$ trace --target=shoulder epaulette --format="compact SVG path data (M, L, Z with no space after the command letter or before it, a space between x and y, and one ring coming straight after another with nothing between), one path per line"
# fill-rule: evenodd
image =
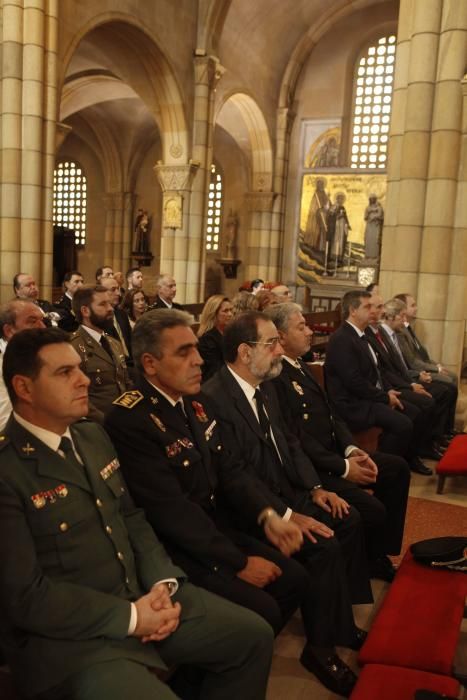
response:
M70 340L73 340L79 336L79 332L78 331L74 331L74 332L70 334Z
M125 392L115 400L113 402L114 405L118 405L126 408L131 409L136 405L142 400L144 399L144 395L138 390L131 390Z

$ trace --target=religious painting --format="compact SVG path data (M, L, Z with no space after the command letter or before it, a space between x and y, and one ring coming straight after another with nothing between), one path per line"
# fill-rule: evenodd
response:
M340 120L304 120L302 124L302 142L303 166L305 169L316 168L330 168L339 167L340 163L339 152L340 154L341 131Z
M300 284L324 283L329 277L361 284L374 281L379 264L380 250L386 191L386 174L368 174L325 172L303 174L299 228L297 276Z

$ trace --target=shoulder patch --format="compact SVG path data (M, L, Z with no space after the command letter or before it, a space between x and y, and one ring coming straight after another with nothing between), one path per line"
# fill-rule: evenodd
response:
M7 446L9 444L10 440L8 437L2 434L0 434L0 450Z
M128 409L132 409L136 405L144 398L143 394L138 390L133 390L125 392L115 400L113 402L114 405L118 405L124 407Z

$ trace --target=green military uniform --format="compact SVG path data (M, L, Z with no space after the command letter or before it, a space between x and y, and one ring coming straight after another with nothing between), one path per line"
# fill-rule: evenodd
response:
M132 383L128 374L124 353L120 342L110 336L106 336L112 352L112 358L107 352L86 330L82 325L70 337L71 343L80 356L82 361L81 368L91 381L89 388L89 399L90 403L89 418L103 424L105 414L109 411L113 401L123 392L132 387Z
M63 693L51 697L96 698L119 700L133 695L140 700L152 697L165 700L176 696L145 667L165 668L165 664L186 663L208 667L203 698L260 698L264 695L272 644L272 631L256 616L187 583L184 572L172 563L139 509L134 506L126 488L113 447L102 428L86 420L71 426L72 441L83 462L82 467L62 457L11 418L0 438L0 589L2 645L21 692L28 698L65 684ZM180 627L163 642L144 644L137 638L128 636L131 603L150 589L157 581L176 577L180 586L174 597L182 606Z

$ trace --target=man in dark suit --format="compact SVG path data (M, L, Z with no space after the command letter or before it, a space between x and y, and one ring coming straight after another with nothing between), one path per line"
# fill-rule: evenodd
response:
M84 287L76 292L73 299L73 310L76 318L80 325L77 331L70 336L71 343L81 358L83 371L89 378L91 383L89 388L90 404L89 416L98 422L103 423L105 415L110 409L112 402L124 391L132 387L132 383L128 373L123 349L120 343L108 334L108 330L113 327L113 310L106 287L100 286L94 287Z
M72 311L72 300L75 292L83 286L83 277L80 272L73 270L65 273L63 280L63 285L64 293L57 302L54 303L54 307L60 315L60 319L58 322L58 327L68 332L73 332L77 329L79 325Z
M17 273L13 279L13 287L15 296L19 299L26 301L31 301L39 307L44 315L46 326L58 325L60 315L55 309L52 303L47 300L38 298L39 292L37 285L33 277L26 273Z
M214 401L216 416L220 422L226 449L239 452L243 468L232 469L227 463L223 465L223 487L238 514L236 523L249 533L249 521L241 516L244 505L245 480L252 479L269 492L272 506L282 517L298 524L304 535L304 544L297 556L309 572L314 585L314 599L317 605L313 617L315 625L310 633L311 653L302 658L302 663L320 677L330 671L327 660L333 658L332 667L342 663L333 648L335 644L354 647L355 627L351 611L351 603L371 601L361 522L358 513L337 495L325 489L311 462L302 450L298 441L287 429L282 419L273 385L268 381L280 372L282 350L274 324L261 312L248 312L237 317L227 326L224 335L224 356L227 364L203 385L203 391ZM324 659L314 647L329 647Z
M123 349L127 366L133 366L131 347L131 338L132 332L128 316L123 310L119 308L120 300L120 291L119 286L114 277L102 279L102 286L106 288L109 294L109 298L113 309L113 318L112 325L108 327L108 332L115 340L119 341Z
M132 695L139 700L174 700L177 696L148 669L163 669L175 663L199 666L206 671L201 692L203 698L257 699L264 697L272 649L272 630L259 617L188 583L184 572L172 562L129 495L113 447L103 430L95 424L77 420L86 413L88 380L80 369L80 359L70 344L66 333L59 329L21 331L12 338L6 350L3 371L15 413L0 438L0 558L1 642L22 696L53 700L99 700L106 698L125 700Z
M175 562L183 566L195 583L260 613L278 632L296 607L301 603L307 637L316 644L337 634L322 622L333 622L333 610L323 615L320 611L322 601L318 595L320 588L298 562L283 556L301 544L302 536L298 527L282 518L281 501L258 480L245 474L242 478L242 505L233 514L227 487L224 495L220 482L224 471L243 472L243 463L236 450L226 450L220 437L220 423L207 398L199 394L202 360L197 350L197 340L190 327L190 315L175 310L157 310L144 314L134 330L134 357L143 377L135 392L129 392L118 399L106 422L106 427L115 442L128 482L136 501L145 509L148 519L162 537ZM350 681L355 679L339 661L334 672L330 671L325 681L336 690L350 691ZM345 640L341 629L337 630L340 639L354 644L358 637L348 609L349 627ZM324 552L321 567L326 568L329 585L339 586L330 580L339 571L335 563L329 563ZM304 658L311 658L311 651L304 649Z
M171 275L164 273L159 276L156 282L157 292L156 300L150 308L153 309L161 309L172 308L180 310L183 310L183 306L173 301L176 294L176 281Z
M423 427L419 419L420 411L416 406L400 400L400 393L392 387L386 385L378 363L378 359L365 334L369 321L371 306L371 293L358 290L345 293L342 302L342 308L344 323L331 335L327 346L325 366L326 384L328 395L335 410L354 433L377 425L383 429L378 448L383 452L399 455L407 458L412 470L422 472L425 467L417 456L418 442ZM414 439L414 422L416 422L416 430Z
M268 308L267 314L278 330L283 352L282 372L273 380L278 396L282 415L289 429L298 439L302 448L312 461L325 487L343 497L358 510L365 526L368 556L370 563L370 576L388 581L393 581L395 570L386 554L399 555L402 542L410 476L408 464L401 457L379 453L370 456L358 447L346 425L331 409L326 394L316 381L308 365L299 359L309 351L312 332L307 326L300 306L294 302Z
M382 372L392 386L400 391L403 400L413 403L422 411L423 423L423 435L420 452L421 456L437 460L441 458L445 448L449 442L447 434L453 426L455 410L455 400L449 387L444 383L432 381L431 374L410 369L407 365L399 344L398 331L402 328L404 320L404 303L397 299L391 300L384 305L380 296L373 295L371 299L370 323L366 331L370 343L378 356Z

